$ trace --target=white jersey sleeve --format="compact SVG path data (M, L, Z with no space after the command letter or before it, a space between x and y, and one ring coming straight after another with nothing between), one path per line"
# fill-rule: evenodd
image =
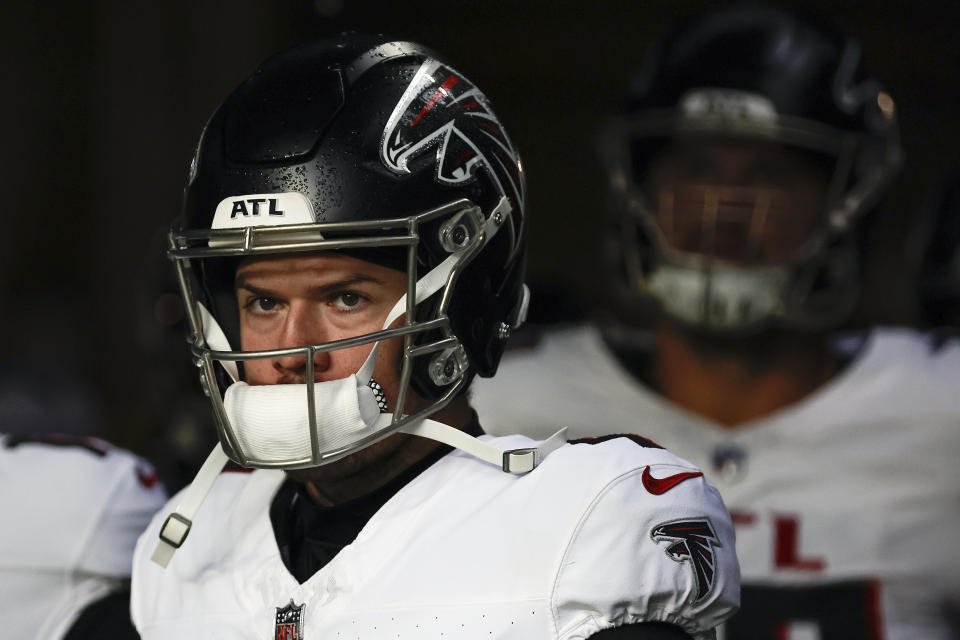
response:
M698 469L662 449L643 449L644 464L616 476L599 492L575 530L557 576L556 591L557 620L561 638L587 638L604 628L640 622L665 622L678 625L695 638L712 638L714 628L735 611L739 600L739 569L734 550L733 526L718 492L708 483ZM600 447L626 449L635 447L626 436L599 443Z
M165 493L152 467L145 460L98 440L56 436L42 441L22 441L9 436L0 438L0 519L3 523L0 539L0 628L11 637L62 638L85 607L123 586L130 575L135 540L165 499Z

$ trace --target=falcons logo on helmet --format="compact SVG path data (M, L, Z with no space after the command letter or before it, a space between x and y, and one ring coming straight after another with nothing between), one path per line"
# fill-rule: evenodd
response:
M693 567L697 583L697 592L694 602L699 601L705 597L713 586L716 566L714 548L721 546L709 521L705 518L693 520L681 520L660 524L651 531L651 538L656 542L663 540L676 541L666 549L667 555L678 562L689 561Z
M523 205L523 185L518 156L502 125L490 107L487 98L463 75L439 61L428 59L420 67L387 122L381 144L381 159L389 169L398 173L410 173L408 162L436 148L436 178L439 182L454 185L475 180L477 170L484 170L502 195L507 196L513 205L516 228Z

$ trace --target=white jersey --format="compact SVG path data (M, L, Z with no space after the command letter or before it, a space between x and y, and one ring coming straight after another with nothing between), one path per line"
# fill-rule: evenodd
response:
M13 440L0 436L0 623L3 638L62 638L85 607L123 586L130 575L133 550L137 537L167 498L150 464L138 457L97 440L68 437L49 437L56 445L40 442L26 442L12 446Z
M954 343L934 352L926 337L908 330L875 330L854 360L830 382L800 402L731 431L676 406L636 382L613 358L596 329L581 327L548 334L535 349L506 355L494 380L477 380L473 400L484 428L493 434L507 429L537 436L568 425L571 437L629 431L648 437L705 470L721 493L734 518L743 583L742 609L727 627L727 638L882 638L889 640L958 637L948 621L947 610L960 611L960 553L956 545L960 524L960 349Z
M189 536L165 570L149 561L168 508L162 511L139 540L134 562L132 614L143 640L181 640L185 638L282 639L365 638L586 638L606 627L645 621L677 623L698 639L714 637L711 629L736 609L739 584L730 519L715 489L688 463L659 448L644 448L624 437L593 444L564 444L528 475L515 476L461 452L450 453L402 488L368 521L355 540L301 585L282 564L269 515L270 505L285 476L280 470L221 474L196 517ZM521 435L495 440L503 448L528 447L535 443Z

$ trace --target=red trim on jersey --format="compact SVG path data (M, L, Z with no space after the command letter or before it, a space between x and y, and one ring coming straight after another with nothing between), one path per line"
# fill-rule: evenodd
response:
M155 470L151 469L145 469L137 468L136 473L138 480L143 487L149 489L156 485L159 479Z
M867 632L871 640L884 640L882 619L881 592L881 583L875 579L867 583L867 587L864 595L865 599L866 623L868 626Z
M663 449L664 447L645 437L635 434L620 433L622 434L612 434L600 436L586 437L567 441L570 444L599 444L615 438L626 438L644 448L652 448Z
M459 82L459 78L453 75L449 75L439 88L434 93L411 124L410 129L445 96L447 95L449 90Z

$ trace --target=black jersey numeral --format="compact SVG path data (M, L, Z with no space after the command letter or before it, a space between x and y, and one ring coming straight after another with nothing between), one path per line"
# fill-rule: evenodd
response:
M741 591L741 609L726 625L726 640L788 640L791 636L791 628L795 626L815 626L819 640L883 640L880 604L880 585L875 581L852 581L808 586L771 586L743 585Z

